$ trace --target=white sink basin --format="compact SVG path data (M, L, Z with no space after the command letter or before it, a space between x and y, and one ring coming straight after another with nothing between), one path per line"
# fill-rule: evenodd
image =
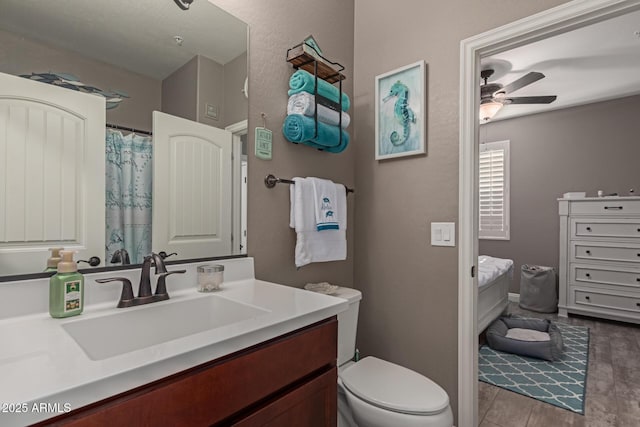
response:
M64 329L78 344L92 360L100 360L159 344L190 335L244 321L269 313L267 310L237 302L214 295L206 295L194 299L156 303L133 308L124 308L115 313L99 317L74 320L61 325Z

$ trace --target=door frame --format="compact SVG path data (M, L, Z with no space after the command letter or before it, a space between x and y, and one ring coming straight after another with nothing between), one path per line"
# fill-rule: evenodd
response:
M458 427L475 427L478 423L478 394L477 379L478 375L477 306L477 278L472 277L471 270L475 267L478 254L478 209L477 184L478 152L477 148L479 124L478 120L480 58L494 54L623 14L640 9L640 0L575 0L461 41L460 48L459 171L459 205L458 318Z
M237 254L243 253L241 246L241 236L242 230L240 218L242 208L241 187L242 189L241 177L242 145L241 136L248 134L248 120L246 119L223 128L233 134L233 140L232 179L232 253ZM246 253L246 246L243 251Z

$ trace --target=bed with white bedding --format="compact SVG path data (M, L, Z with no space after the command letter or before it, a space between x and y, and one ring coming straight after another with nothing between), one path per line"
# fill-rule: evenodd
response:
M502 313L508 304L508 295L510 282L513 278L513 261L509 259L496 258L490 256L482 255L478 257L478 302L477 306L478 320L478 333L482 332L494 320Z

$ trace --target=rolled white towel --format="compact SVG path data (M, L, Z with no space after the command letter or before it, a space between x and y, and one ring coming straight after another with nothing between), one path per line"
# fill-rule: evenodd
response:
M307 92L300 92L289 97L287 108L287 114L301 114L311 117L314 115L315 107L315 96ZM340 118L338 111L333 110L323 105L318 104L318 120L331 125L338 126ZM342 127L343 129L348 127L350 123L350 115L342 110Z

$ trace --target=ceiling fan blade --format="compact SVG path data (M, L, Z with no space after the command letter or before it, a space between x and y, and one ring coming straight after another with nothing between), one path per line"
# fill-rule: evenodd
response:
M500 92L504 92L504 93L508 94L528 85L533 83L545 77L545 75L541 73L537 72L529 72L529 73L518 79L503 87Z
M506 104L547 104L551 103L556 100L557 96L528 96L526 97L513 97L503 98L503 102Z

